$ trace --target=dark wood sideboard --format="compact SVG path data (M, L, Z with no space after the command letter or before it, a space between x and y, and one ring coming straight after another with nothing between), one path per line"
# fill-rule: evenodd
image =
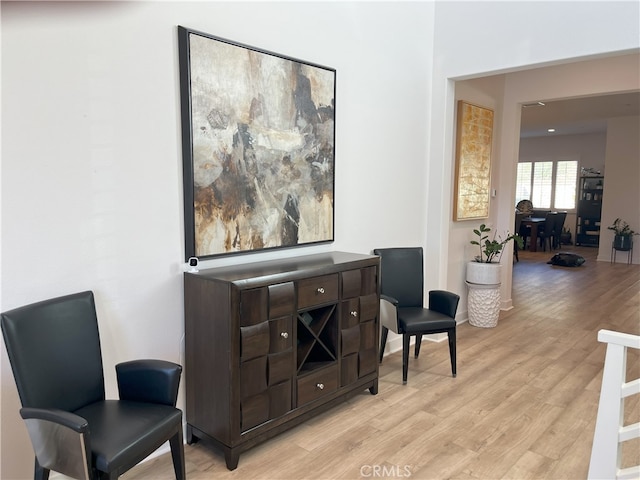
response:
M191 444L199 439L212 443L224 451L227 469L237 468L240 453L367 389L375 395L378 389L379 285L379 257L342 252L331 252L206 270L184 274L185 318L185 367L187 442Z

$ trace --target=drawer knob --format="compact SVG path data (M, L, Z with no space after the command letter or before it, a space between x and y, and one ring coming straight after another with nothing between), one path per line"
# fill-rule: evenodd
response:
M351 316L356 317L358 316L358 312L356 311L352 311L350 312Z
M325 293L325 289L323 287L319 287L317 290L317 291L319 294L323 294Z
M323 383L319 383L315 386L320 390L323 390L324 389L324 385Z
M280 336L285 339L287 339L289 335L288 336L288 332L281 332Z

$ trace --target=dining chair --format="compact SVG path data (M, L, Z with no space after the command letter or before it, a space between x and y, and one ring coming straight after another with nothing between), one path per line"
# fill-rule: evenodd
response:
M560 239L563 232L564 224L566 219L567 213L566 211L558 212L556 219L556 223L554 231L553 244L554 242L554 248L559 248L561 244Z
M34 480L46 480L51 470L76 479L115 479L143 460L169 440L176 480L185 479L185 465L182 427L182 412L175 407L182 368L179 364L161 360L134 360L121 363L115 366L120 400L106 399L102 358L94 296L91 290L46 300L5 312L0 315L0 325L22 406L20 413L25 422L35 453Z
M558 217L558 212L549 212L545 214L545 221L543 227L538 229L538 238L540 242L540 246L546 251L546 246L549 245L549 250L552 250L553 243L553 239L556 234L556 225Z
M403 343L403 384L407 383L410 337L415 336L415 346L414 357L418 358L423 334L447 333L453 378L457 376L456 363L456 322L455 317L460 297L456 293L440 290L433 290L428 293L428 308L424 308L423 248L419 247L375 248L374 254L380 256L381 320L382 327L380 353L380 363L382 361L389 330L402 335Z
M532 216L534 210L533 205L531 201L525 199L518 202L516 206L516 214L522 214L522 218L526 218ZM523 250L527 248L527 241L531 234L531 229L530 225L526 225L521 223L519 227L514 231L517 233L523 238Z

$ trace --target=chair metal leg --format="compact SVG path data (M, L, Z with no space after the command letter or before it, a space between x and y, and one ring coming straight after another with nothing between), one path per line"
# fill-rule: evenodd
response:
M380 353L379 358L379 362L382 363L382 361L386 344L389 329L386 327L382 326L381 337Z
M415 336L416 340L415 341L415 347L414 358L418 358L420 349L421 347L422 334L419 334Z
M455 378L457 374L456 346L456 331L457 330L453 329L448 332L448 338L450 354L452 372L452 376Z
M170 438L170 445L176 480L185 480L186 478L185 462L182 427L182 422L180 422L177 433Z
M407 384L408 364L409 359L410 339L410 335L405 333L403 336L403 384Z
M34 469L34 480L48 480L50 472L50 470L42 467L39 463L37 459L38 458L35 458Z

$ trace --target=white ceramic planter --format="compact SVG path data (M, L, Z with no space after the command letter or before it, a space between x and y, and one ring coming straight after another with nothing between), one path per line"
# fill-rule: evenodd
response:
M466 282L468 289L468 318L469 324L477 327L488 328L496 327L498 323L500 308L500 284L492 285L483 285Z
M491 328L497 326L500 309L500 296L501 274L502 267L500 263L489 263L469 262L467 266L466 279L466 283L469 289L468 300L468 320L471 325L484 328Z
M490 285L501 284L501 275L502 265L499 263L490 263L468 262L467 266L466 279L467 282L475 284Z

